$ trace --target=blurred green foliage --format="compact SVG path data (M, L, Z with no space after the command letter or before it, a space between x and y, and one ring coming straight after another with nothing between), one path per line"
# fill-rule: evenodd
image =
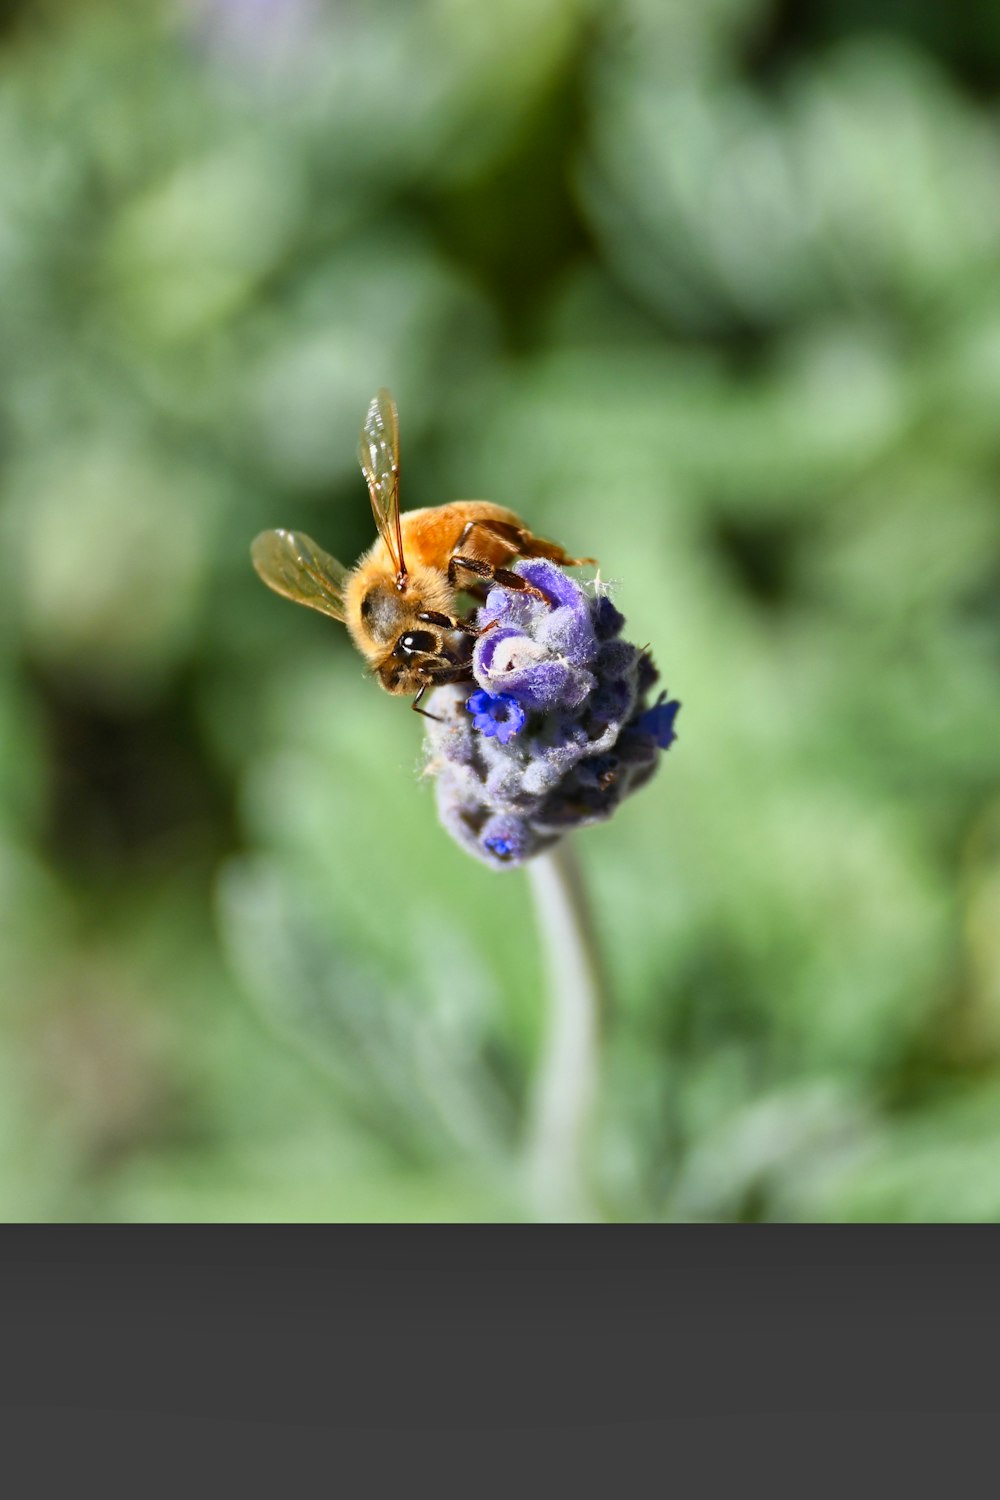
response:
M140 7L52 0L3 8L0 50L0 1212L5 1219L501 1219L526 1215L514 1168L542 1015L539 962L524 881L474 867L439 831L419 769L419 722L367 682L342 632L267 595L248 567L248 541L263 525L301 526L348 562L371 540L355 435L375 386L390 385L402 412L405 504L476 495L515 506L538 531L600 556L636 640L649 640L684 713L662 776L611 824L580 839L615 989L594 1165L608 1216L621 1218L959 1219L1000 1217L1000 139L996 116L1000 11L881 0L513 0L364 4L343 0L196 0Z

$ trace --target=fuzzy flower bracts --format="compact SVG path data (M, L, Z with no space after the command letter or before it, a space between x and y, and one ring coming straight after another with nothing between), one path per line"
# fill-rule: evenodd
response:
M474 683L437 688L428 707L441 721L427 720L428 773L435 774L440 821L464 848L494 868L517 866L550 846L567 831L609 818L623 799L649 780L672 741L679 702L647 702L658 675L648 653L619 638L624 619L604 594L593 597L552 562L537 559L518 562L514 569L551 602L495 584L476 620L481 631L471 656Z

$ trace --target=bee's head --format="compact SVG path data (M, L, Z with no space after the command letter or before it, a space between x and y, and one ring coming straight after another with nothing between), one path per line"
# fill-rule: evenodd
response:
M422 628L407 631L400 635L391 653L374 670L385 691L394 694L414 694L449 672L453 664L444 652L439 635L435 631Z

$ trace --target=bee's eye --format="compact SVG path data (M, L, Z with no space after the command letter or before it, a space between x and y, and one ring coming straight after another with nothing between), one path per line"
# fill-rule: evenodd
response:
M436 639L430 632L424 631L407 632L399 639L396 649L397 653L408 656L416 654L433 652L436 646Z

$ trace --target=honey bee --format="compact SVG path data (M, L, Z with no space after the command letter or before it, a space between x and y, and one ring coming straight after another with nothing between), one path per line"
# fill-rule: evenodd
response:
M482 596L483 585L492 582L551 601L507 565L516 558L545 558L567 567L595 561L571 558L559 545L534 536L513 511L486 501L460 501L401 513L399 507L399 431L396 405L384 388L371 401L359 440L358 457L367 482L378 538L351 570L345 567L302 532L269 529L255 537L250 554L259 576L274 591L343 623L384 689L391 694L414 694L413 710L432 718L419 704L429 687L470 679L471 642L480 632L469 615L456 613L459 593Z

